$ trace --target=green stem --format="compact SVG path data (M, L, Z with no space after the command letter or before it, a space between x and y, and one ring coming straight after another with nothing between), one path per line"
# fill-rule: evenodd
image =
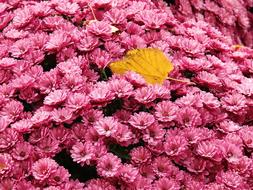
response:
M101 72L101 73L105 80L109 79L108 78L106 74L104 68Z

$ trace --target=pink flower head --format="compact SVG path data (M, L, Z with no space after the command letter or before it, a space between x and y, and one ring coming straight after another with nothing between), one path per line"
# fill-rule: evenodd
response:
M216 125L218 130L224 133L228 133L235 132L241 129L243 127L238 124L230 120L225 120Z
M77 44L77 48L81 51L89 51L93 50L99 45L99 41L98 38L91 35L86 34L85 36L84 34L84 37L80 39L80 40Z
M143 22L147 28L153 29L157 29L164 25L166 22L167 18L167 14L165 13L157 12L153 10L144 10L135 16L135 20Z
M114 8L109 11L104 14L106 15L104 15L106 20L107 20L114 25L125 26L127 22L125 10L123 9Z
M91 144L93 143L87 142L83 143L79 142L77 142L72 148L70 152L71 152L71 156L75 162L79 163L83 166L85 164L90 164L92 160L96 159L95 158L95 150L96 152L94 145Z
M146 82L144 78L140 75L134 72L129 71L127 72L126 72L124 76L125 76L126 80L130 82L133 86L137 87L141 87L146 85Z
M242 139L244 144L249 148L253 148L253 131L248 128L244 128L239 132L241 139Z
M136 90L135 89L134 97L138 102L143 104L147 104L155 100L156 99L156 95L155 95L153 90L152 87L144 87L140 88Z
M0 156L0 179L5 178L3 177L8 177L8 175L11 171L13 166L13 160L11 156L12 155L10 155L6 153L1 153Z
M52 113L51 111L52 116L51 114L52 120L53 120L57 123L71 123L73 120L73 110L72 110L68 108L64 108L60 109L61 108L57 109L55 109Z
M94 124L94 127L99 135L108 137L113 135L113 134L117 132L119 123L112 117L105 117L103 118L102 118Z
M29 132L31 130L33 123L29 120L31 119L22 119L24 120L20 120L11 125L11 128L15 129L16 131L22 133Z
M74 94L70 94L67 99L66 103L66 107L70 108L71 110L73 109L75 111L79 110L83 108L88 108L89 106L89 97L87 95L80 93L72 93Z
M51 185L58 186L68 181L70 176L69 172L68 171L68 170L61 166L57 168L56 171L51 174L48 180L49 184Z
M106 104L112 100L114 99L114 95L108 88L107 84L103 83L100 84L96 87L98 88L95 88L91 91L89 95L91 99L91 102L95 104L102 105Z
M134 142L135 142L136 138L135 140L136 135L131 131L127 125L124 125L119 123L117 129L117 130L113 135L113 137L117 142L119 144L122 146L128 146Z
M97 179L92 179L86 183L86 187L85 185L84 190L96 190L94 189L99 190L116 190L116 188L106 180L104 179L99 178Z
M134 167L130 164L125 164L123 165L119 168L118 177L123 181L126 183L130 183L134 182L134 181L136 178L138 174L139 173L137 168Z
M195 109L191 107L185 107L183 108L178 113L178 114L176 119L179 124L186 127L196 127L202 124L202 119L201 121L200 113Z
M153 186L154 189L158 190L162 190L166 189L171 190L180 190L180 184L173 180L168 178L161 178L155 182Z
M21 142L17 144L16 145L14 149L13 148L11 154L14 159L20 161L28 159L28 158L32 156L31 155L33 148L29 143L23 142L22 144Z
M228 171L226 172L222 172L217 175L216 176L216 181L221 184L223 184L228 187L234 189L239 188L239 186L241 186L243 182L242 176L241 176L237 173L232 171Z
M62 90L56 90L50 93L49 94L49 95L45 97L44 102L44 104L49 105L56 105L61 103L64 102L68 95L66 91Z
M21 8L17 10L15 15L13 19L13 25L18 28L21 27L23 27L31 22L34 18L33 13L31 9L27 7L26 7L22 9Z
M1 117L0 120L0 132L3 132L11 122L11 121L7 116L5 117Z
M0 61L0 68L2 69L7 68L11 68L11 67L16 65L17 63L17 62L14 58L10 58L6 57L4 59L3 57Z
M131 125L132 126L140 130L145 129L152 125L155 121L155 119L153 115L149 113L145 112L138 112L140 113L136 113L130 117L129 122Z
M97 65L100 69L103 69L112 61L111 56L109 53L103 50L96 48L98 49L93 50L90 55L90 57L91 61Z
M32 169L32 173L35 179L39 181L43 181L50 177L51 174L55 172L58 166L58 165L53 159L49 158L41 158L33 164Z
M112 34L112 30L111 26L107 22L101 21L95 21L90 24L88 24L87 29L88 32L96 36L98 36L102 38L104 38L108 37Z
M153 145L153 146L158 144L163 138L165 134L165 130L163 129L161 125L154 123L143 131L143 138L142 136L143 141L148 143L149 145Z
M130 154L131 158L131 162L135 164L136 165L140 165L148 162L149 160L150 162L151 157L151 153L147 148L140 146L141 147L137 147L131 150Z
M155 111L155 116L158 121L165 122L170 122L174 120L177 116L178 108L179 110L178 106L173 103L169 101L162 101L164 102L159 102L156 106L155 108L156 112Z
M233 144L228 142L223 142L221 145L220 149L221 149L223 157L230 163L238 163L239 161L242 156L242 150L240 148Z
M109 87L112 92L119 98L123 98L128 97L132 94L133 88L133 87L130 83L123 79L114 79L109 82Z
M213 88L217 88L222 86L222 84L219 78L214 74L209 73L205 71L201 71L196 78L196 79L199 83L203 85L207 85L209 87Z
M49 41L45 44L45 48L46 50L51 52L58 51L62 49L71 43L71 39L67 33L65 31L61 30L56 30L51 34L50 35Z
M187 149L187 142L185 138L186 137L181 136L177 135L179 136L168 136L166 141L164 145L164 149L166 154L169 156L176 156L181 154L179 153L181 153Z
M71 16L77 13L80 8L78 4L74 2L75 3L72 3L67 0L61 0L57 5L56 7L55 5L55 10L59 12L61 14Z
M196 150L197 154L206 158L213 158L218 151L218 150L215 144L211 142L207 141L203 141L199 143Z
M18 101L13 100L9 102L1 109L0 114L3 116L7 116L9 119L14 120L18 118L23 111L24 107L23 107L22 103L21 103Z
M51 119L50 112L45 110L37 110L32 117L31 120L34 125L39 125L49 122Z
M0 134L0 150L1 152L6 150L14 146L18 140L19 136L17 132L14 129L8 128L6 129L2 132Z
M97 171L100 176L105 177L112 177L116 176L121 165L121 161L118 157L113 155L114 154L108 153L98 159L97 166Z
M247 106L246 103L246 97L244 95L237 93L233 93L229 95L227 95L221 99L222 107L226 109L226 110L235 114L245 114Z
M172 164L168 157L166 156L158 156L160 157L156 157L152 163L152 165L154 169L155 174L159 177L163 177L168 176L168 172L171 170Z

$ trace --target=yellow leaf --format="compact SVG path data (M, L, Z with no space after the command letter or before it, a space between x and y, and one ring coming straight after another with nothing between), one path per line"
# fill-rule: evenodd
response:
M171 62L164 54L161 50L154 48L144 48L140 49L136 49L128 51L126 55L122 60L111 63L109 66L113 73L122 74L123 74L128 71L133 71L141 75L145 79L147 83L154 84L159 83L157 84L162 84L168 77L168 75L173 69L174 68L172 63Z

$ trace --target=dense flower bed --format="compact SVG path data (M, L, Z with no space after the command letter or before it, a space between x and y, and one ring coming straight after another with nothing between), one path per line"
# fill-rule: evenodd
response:
M0 189L9 189L18 190L23 189L70 190L112 190L117 189L142 190L178 190L253 189L253 161L252 157L253 141L253 74L253 50L248 47L235 44L234 36L227 36L203 20L183 19L177 11L174 5L171 9L164 1L138 0L62 0L40 1L5 0L0 3L0 40ZM163 50L176 67L169 76L179 79L191 81L193 83L185 83L174 81L165 81L163 85L150 85L138 74L129 71L124 76L112 75L106 66L111 62L122 58L128 49L154 47Z

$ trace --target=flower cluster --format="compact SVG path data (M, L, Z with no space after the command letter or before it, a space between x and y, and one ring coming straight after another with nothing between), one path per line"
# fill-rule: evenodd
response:
M247 190L253 187L253 68L253 50L246 46L234 46L234 36L219 30L203 20L189 19L188 14L184 14L191 6L186 3L191 1L179 1L182 9L177 10L160 0L61 0L39 1L5 0L0 3L0 166L0 189L59 190L87 190L104 189L108 190L125 189L131 190L196 189L210 190L219 189L236 189ZM175 67L170 76L190 83L166 80L162 85L150 85L139 75L130 71L122 75L111 74L107 67L110 62L121 59L128 50L147 47L160 48L169 58ZM206 9L215 3L206 0ZM242 19L244 15L236 15L232 18ZM203 1L195 1L194 6L198 6ZM217 17L209 15L208 20ZM225 19L230 18L220 13ZM246 5L241 6L245 10Z
M205 21L212 25L216 27L226 35L231 36L234 42L235 43L239 44L243 43L247 46L253 47L253 31L252 33L253 25L253 0L221 0L223 1L215 0L176 0L172 7L172 10L176 18L182 21L190 18L195 19L199 21Z

